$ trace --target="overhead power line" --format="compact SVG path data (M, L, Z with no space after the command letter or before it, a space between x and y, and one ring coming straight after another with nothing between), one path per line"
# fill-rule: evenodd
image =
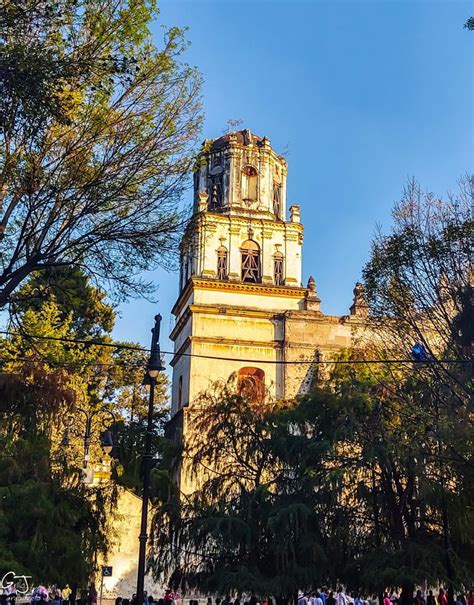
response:
M314 358L303 360L274 360L254 359L216 356L194 353L162 351L164 355L189 357L223 361L240 362L260 364L289 365L320 365L375 364L417 364L421 365L434 364L446 365L453 364L468 364L473 363L474 359L442 359L428 358L422 361L418 361L411 358L373 359L323 360ZM56 341L79 345L108 347L117 350L129 350L149 353L149 349L143 347L114 342L106 342L89 339L81 339L28 334L20 332L0 331L0 334L19 337L25 340L32 339ZM108 366L137 367L142 364L136 363L109 363L79 362L75 365ZM42 361L22 357L21 361ZM74 368L74 363L69 366ZM51 361L51 363L62 363Z
M116 361L107 363L105 362L80 361L76 362L66 362L47 359L41 359L29 357L15 357L8 361L15 362L21 361L29 363L47 365L64 368L80 368L85 366L96 367L110 367L133 368L144 368L144 363L121 363Z
M22 332L2 331L0 329L0 334L19 337L26 340L33 339L64 342L74 344L83 344L89 346L100 346L117 349L149 352L149 349L142 347L120 343L107 342L89 339L80 339L76 338L60 337L41 335L33 335Z

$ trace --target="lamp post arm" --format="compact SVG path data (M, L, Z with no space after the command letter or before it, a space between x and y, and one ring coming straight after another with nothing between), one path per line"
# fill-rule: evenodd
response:
M76 407L75 410L83 415L85 419L85 430L83 440L84 446L83 469L86 469L89 461L89 456L93 430L92 427L92 423L95 417L101 414L108 414L114 423L116 419L112 411L107 406L103 405L101 407L95 410L91 410L87 411L80 407Z
M92 415L95 416L99 414L107 414L110 418L113 425L116 421L116 417L114 413L104 404L98 409L94 411ZM106 428L104 420L102 423L104 427L105 428Z

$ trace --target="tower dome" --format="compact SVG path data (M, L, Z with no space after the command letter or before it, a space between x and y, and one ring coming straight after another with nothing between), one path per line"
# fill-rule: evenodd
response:
M264 218L271 220L285 220L286 206L285 208L287 164L284 158L274 151L268 138L255 135L248 129L228 133L218 138L204 141L195 173L194 185L195 191L195 212L206 211Z

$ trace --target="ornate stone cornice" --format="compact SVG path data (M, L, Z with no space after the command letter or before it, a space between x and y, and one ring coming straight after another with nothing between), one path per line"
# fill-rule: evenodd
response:
M170 365L173 367L178 360L185 351L189 348L191 343L191 339L188 337L183 343L179 349L179 350L174 353L172 360L171 358Z
M249 283L241 283L212 280L208 280L201 278L192 278L192 283L195 289L203 289L227 291L236 291L244 293L293 298L303 298L307 288L298 287L278 286Z
M191 312L189 306L186 310L175 324L170 334L170 339L174 341L181 330L188 320L191 315Z
M282 345L280 341L269 341L245 340L240 339L222 338L199 336L193 336L188 339L192 342L213 344L220 345L224 344L229 346L250 347L266 348L271 350L276 349L280 349ZM235 361L239 362L238 358Z
M258 308L254 308L245 306L245 307L237 305L221 305L201 304L197 303L189 306L190 313L200 313L214 315L221 315L245 317L259 318L272 319L283 314L279 311L265 311Z
M197 289L206 290L219 290L223 292L238 292L246 294L255 294L265 296L304 299L307 289L299 286L276 286L272 285L247 283L215 280L202 278L195 276L189 279L185 287L179 296L172 310L172 314L177 316L188 299L192 291Z
M243 227L248 226L249 219L256 225L261 224L264 228L268 226L272 231L284 231L292 233L303 233L303 225L300 223L293 223L286 221L275 220L269 211L256 211L255 215L252 215L252 211L248 211L248 214L230 214L214 213L207 211L199 216L205 225L224 223L231 223L231 229L238 226ZM264 214L268 214L269 218L258 216L259 213Z

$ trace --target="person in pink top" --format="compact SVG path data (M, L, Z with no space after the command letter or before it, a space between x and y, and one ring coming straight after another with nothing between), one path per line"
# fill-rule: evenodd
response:
M448 601L447 596L444 590L441 588L439 591L438 599L439 605L448 605Z
M392 605L391 601L390 600L389 596L387 592L384 593L383 605Z

